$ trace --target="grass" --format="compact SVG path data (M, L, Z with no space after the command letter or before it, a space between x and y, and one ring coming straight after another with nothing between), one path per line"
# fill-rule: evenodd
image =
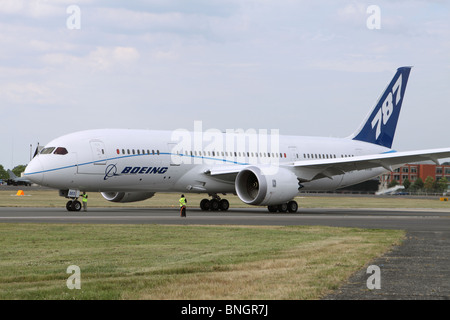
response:
M175 226L153 225L70 225L36 224L0 224L0 299L317 299L335 289L353 273L365 266L368 262L402 241L405 232L393 230L367 230L354 228L253 226ZM65 283L70 275L65 272L70 265L78 265L81 271L81 289L69 290Z
M0 299L238 299L317 299L337 288L352 274L402 241L405 232L392 230L370 230L347 228L314 227L198 226L128 225L72 225L34 224L0 224ZM301 208L405 208L450 210L450 203L435 198L419 199L411 197L343 196L305 196L296 198ZM11 207L64 207L67 200L58 196L58 192L54 190L25 190L25 196L15 196L16 191L0 190L0 206ZM89 193L89 207L178 207L179 194L157 194L152 198L141 202L122 204L108 202L98 193ZM70 275L65 272L70 265L78 265L81 270L81 290L69 290L65 283ZM205 195L187 194L189 206L196 207ZM242 203L237 196L227 195L231 207L251 207Z
M395 196L387 197L383 197L371 195L363 196L329 196L325 195L317 196L311 196L305 195L296 198L300 208L402 208L450 210L450 201L439 201L439 198L429 198L401 197ZM54 190L25 190L25 196L16 196L16 190L6 191L4 190L0 191L0 206L5 207L65 207L66 199L58 196L58 191ZM179 207L178 200L180 195L172 193L158 193L153 197L144 201L129 203L115 203L106 201L100 193L89 193L89 207ZM236 195L228 195L224 197L229 200L231 208L246 208L255 207L244 204ZM188 201L188 206L199 207L200 200L208 197L203 194L186 194Z

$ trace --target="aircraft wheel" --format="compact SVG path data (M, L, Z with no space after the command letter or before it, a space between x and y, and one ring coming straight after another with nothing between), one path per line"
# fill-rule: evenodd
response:
M219 201L217 199L214 199L210 200L210 209L211 211L215 211L219 210Z
M290 213L294 213L297 212L298 208L298 205L296 201L289 201L287 205L288 206L288 210Z
M268 211L273 213L277 212L278 206L274 205L269 205L268 207Z
M229 208L229 201L225 199L223 199L219 201L219 209L222 211L227 211Z
M203 199L202 201L201 199L200 206L201 210L205 211L209 210L210 206L210 201L207 199Z
M66 203L66 207L67 211L73 211L72 208L72 202L74 202L70 200Z
M288 208L288 207L287 203L284 203L277 206L278 211L283 213L287 212Z
M81 207L81 203L77 200L76 200L72 202L72 207L71 205L72 211L80 211L82 206Z

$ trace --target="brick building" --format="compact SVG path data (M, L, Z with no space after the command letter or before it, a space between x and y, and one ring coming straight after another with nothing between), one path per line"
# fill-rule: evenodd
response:
M438 181L444 177L450 182L450 164L441 165L431 164L407 164L389 173L380 176L380 188L387 187L391 181L396 180L401 186L403 183L407 178L412 184L420 177L424 181L429 175L434 179L432 180Z

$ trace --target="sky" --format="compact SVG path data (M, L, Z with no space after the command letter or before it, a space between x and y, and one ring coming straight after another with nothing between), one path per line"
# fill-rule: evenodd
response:
M450 116L450 3L443 0L390 1L298 0L160 0L151 1L80 0L0 0L0 163L7 169L30 161L30 146L44 145L59 136L80 130L102 128L159 129L168 130L184 129L193 130L195 121L201 121L203 130L252 129L278 129L280 134L310 136L347 137L357 129L399 66L413 66L406 91L393 148L402 151L450 146L448 129Z

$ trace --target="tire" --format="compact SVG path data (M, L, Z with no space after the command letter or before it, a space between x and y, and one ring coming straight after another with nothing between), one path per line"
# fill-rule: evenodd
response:
M72 202L72 207L71 205L72 211L80 211L82 206L80 202L77 200L76 200Z
M277 208L279 212L283 213L287 212L288 208L288 207L287 203L284 203L279 205L278 204Z
M210 209L210 201L207 199L203 199L202 201L201 199L200 206L201 210L206 211Z
M72 205L73 201L70 200L66 203L66 207L67 211L73 211L72 209Z
M291 213L296 213L298 209L298 205L296 201L289 201L287 205L288 205L288 211Z
M274 205L269 205L268 207L268 211L272 213L276 213L278 209L278 206Z
M227 211L229 208L229 201L225 199L223 199L219 201L219 209L222 211Z
M213 211L218 211L219 209L219 201L217 199L214 199L210 200L210 210Z

